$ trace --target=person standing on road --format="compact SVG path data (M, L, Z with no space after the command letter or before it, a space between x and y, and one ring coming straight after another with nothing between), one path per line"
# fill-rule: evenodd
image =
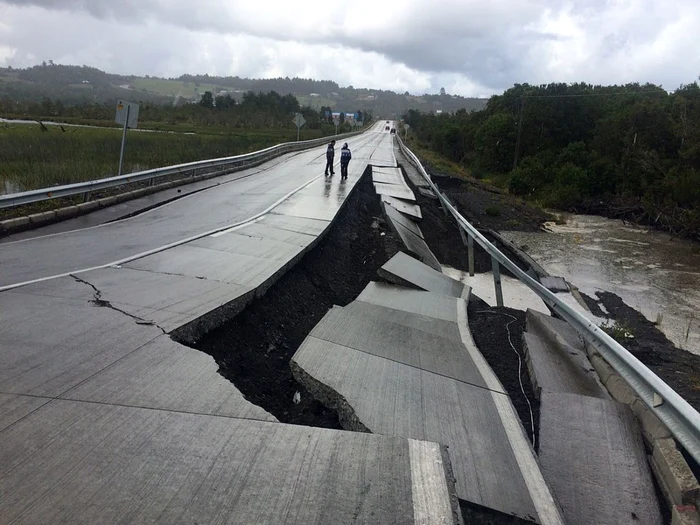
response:
M334 147L335 145L335 140L332 140L328 145L326 154L327 162L325 169L325 176L329 176L329 171L331 176L334 174L333 167L335 151Z
M347 143L345 143L341 150L341 157L340 161L341 167L341 179L347 179L348 175L348 166L350 161L352 157L351 152Z

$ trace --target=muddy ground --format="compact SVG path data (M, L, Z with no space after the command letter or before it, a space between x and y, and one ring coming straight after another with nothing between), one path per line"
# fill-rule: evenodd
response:
M345 306L357 297L370 280L377 280L376 270L400 250L400 243L381 218L382 212L370 178L367 173L353 191L337 219L324 239L285 275L261 298L257 299L235 318L203 337L195 347L213 356L220 368L220 373L234 384L250 402L260 406L285 423L341 429L337 414L313 399L303 386L294 380L288 363L307 335L333 305ZM295 405L293 399L296 392L300 392L301 402Z
M593 313L601 317L614 320L618 325L632 334L631 338L619 338L619 342L685 399L696 409L700 411L700 357L675 347L657 327L642 314L630 307L618 295L608 292L598 292L596 298L582 295L590 309L596 309ZM600 307L601 303L608 313L607 315Z

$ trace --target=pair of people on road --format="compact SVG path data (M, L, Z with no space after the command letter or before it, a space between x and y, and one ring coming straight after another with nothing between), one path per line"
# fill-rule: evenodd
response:
M348 175L348 166L352 157L351 152L347 143L345 143L341 150L341 157L340 161L341 169L341 179L347 179ZM326 154L327 160L325 171L325 176L331 176L334 174L333 167L335 152L335 140L332 140L328 145Z

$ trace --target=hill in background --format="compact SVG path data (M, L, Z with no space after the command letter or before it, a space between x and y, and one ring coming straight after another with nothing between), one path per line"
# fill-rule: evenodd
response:
M484 109L487 100L446 94L414 96L408 93L398 94L392 91L338 86L337 82L295 78L253 79L234 77L215 77L207 75L184 75L176 79L115 75L91 67L44 64L26 69L0 68L0 99L24 102L38 102L45 98L60 100L63 104L72 105L83 103L112 103L121 98L136 101L180 105L199 101L204 92L211 91L215 96L229 94L238 102L247 91L264 92L275 91L281 95L292 94L298 99L300 105L314 108L329 107L336 111L353 112L360 108L368 109L381 118L400 117L411 108L422 112L451 113L463 108L468 111Z

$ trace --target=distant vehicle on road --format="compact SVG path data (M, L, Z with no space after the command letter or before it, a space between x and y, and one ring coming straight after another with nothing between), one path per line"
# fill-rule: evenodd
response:
M388 124L391 122L388 120L385 122Z
M393 134L397 133L396 132L396 129L395 128L391 128L391 129L390 133Z
M389 125L388 127L387 125L385 128L386 131L389 131L390 129Z

